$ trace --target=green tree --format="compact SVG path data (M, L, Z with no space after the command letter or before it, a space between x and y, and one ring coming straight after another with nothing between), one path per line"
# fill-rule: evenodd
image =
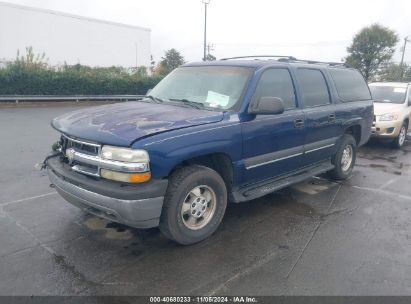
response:
M411 68L410 66L405 64L401 67L399 64L393 63L389 63L387 66L382 69L378 76L378 80L385 81L411 81ZM401 80L401 77L403 71L403 80Z
M346 63L361 71L366 80L370 80L374 78L383 65L390 61L395 51L395 47L398 41L398 37L396 33L388 28L374 23L373 25L363 28L360 32L355 35L351 45L346 49L349 54L345 59Z
M184 58L176 49L172 48L172 49L166 51L164 56L160 62L161 67L156 70L160 70L160 74L164 75L169 73L176 68L184 64L185 62Z
M410 82L411 82L411 67L409 66L406 67L408 68L404 71L403 80L403 81Z

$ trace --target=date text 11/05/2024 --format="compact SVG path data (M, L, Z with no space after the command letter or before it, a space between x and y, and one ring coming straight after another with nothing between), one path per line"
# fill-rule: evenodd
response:
M256 303L260 302L255 297L241 296L234 296L230 297L226 296L197 296L193 297L187 296L173 296L171 297L150 297L150 303Z

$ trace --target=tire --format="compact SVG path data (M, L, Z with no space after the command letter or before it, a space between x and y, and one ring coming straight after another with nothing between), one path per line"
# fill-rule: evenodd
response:
M213 234L223 219L227 204L227 190L223 179L217 172L207 167L197 165L193 165L188 167L184 167L176 171L170 176L168 188L165 197L159 227L162 233L168 238L182 245L188 245L197 243L204 240Z
M334 169L328 172L328 175L332 178L336 180L344 180L348 178L351 174L356 160L357 149L357 145L355 140L353 136L349 134L344 134L340 142L338 149L336 153L332 158L332 162L335 166Z
M404 145L407 132L408 127L407 123L404 122L402 126L401 127L399 135L394 139L393 144L395 148L400 148Z

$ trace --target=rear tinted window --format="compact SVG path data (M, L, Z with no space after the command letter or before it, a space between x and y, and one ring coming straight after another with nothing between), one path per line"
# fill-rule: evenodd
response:
M290 74L288 70L280 68L266 70L263 73L258 83L254 96L254 98L267 97L278 97L282 99L284 103L285 109L292 109L296 107L296 101L292 79Z
M325 105L330 103L330 97L327 85L324 76L320 70L310 69L304 69L302 68L297 70L298 77L300 82L304 98L304 105L307 107L311 107L316 106Z
M368 89L367 85L364 79L360 73L356 70L344 69L331 69L329 70L334 82L339 96L341 101L346 102L363 100L367 100L371 99L370 93Z

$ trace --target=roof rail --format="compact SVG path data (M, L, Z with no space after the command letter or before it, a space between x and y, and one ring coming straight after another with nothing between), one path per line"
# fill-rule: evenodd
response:
M287 56L279 55L255 55L251 56L242 56L223 58L219 60L228 60L239 59L243 59L256 58L257 61L258 59L259 58L283 58L291 60L297 60L295 57L286 55Z
M298 63L317 64L323 64L338 67L336 66L343 67L351 67L345 63L339 62L326 62L311 60L303 60L295 58L296 57L285 55L287 56L279 55L254 55L252 56L242 56L225 58L219 59L222 60L245 59L255 58L255 60L258 60L258 58L262 58L273 59L282 62L293 62Z
M304 63L313 64L325 64L331 66L342 66L347 67L349 66L345 63L341 62L326 62L311 60L297 60L295 61Z

